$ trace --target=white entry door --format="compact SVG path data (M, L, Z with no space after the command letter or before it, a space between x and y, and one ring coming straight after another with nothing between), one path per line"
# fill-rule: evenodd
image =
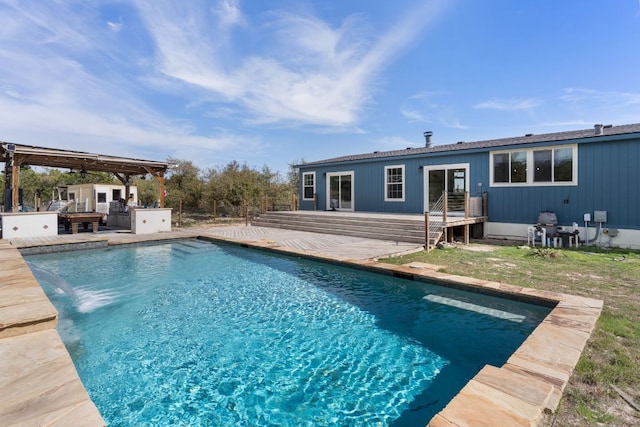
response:
M434 206L445 191L449 197L448 204L448 214L455 214L460 212L460 204L455 202L461 198L464 202L464 193L468 190L469 182L468 169L469 171L469 164L453 164L449 165L427 166L423 167L424 175L424 187L425 191L424 200L424 210L435 213ZM462 212L464 212L464 203L462 206Z
M354 185L353 172L340 172L336 173L328 173L326 177L327 179L327 210L333 210L354 211L354 206L353 202L354 196Z

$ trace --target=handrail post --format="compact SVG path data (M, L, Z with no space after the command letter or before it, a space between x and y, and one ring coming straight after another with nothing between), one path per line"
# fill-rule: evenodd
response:
M428 254L430 250L430 224L429 213L428 211L424 213L425 217L425 242L426 240L425 248Z
M445 225L447 221L448 201L448 196L446 192L447 191L443 191L443 222Z
M464 199L465 219L468 219L469 217L469 211L470 203L469 192L467 191L465 191L464 195Z
M483 217L487 217L488 215L488 193L485 191L483 194L482 207L482 211Z

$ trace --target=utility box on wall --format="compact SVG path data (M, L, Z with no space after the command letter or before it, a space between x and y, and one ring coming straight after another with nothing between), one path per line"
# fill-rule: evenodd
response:
M606 223L607 221L607 211L594 211L594 222L599 223Z

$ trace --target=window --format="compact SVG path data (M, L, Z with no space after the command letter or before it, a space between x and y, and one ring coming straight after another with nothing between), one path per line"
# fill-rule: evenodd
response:
M554 149L554 182L573 182L573 150L569 148Z
M552 174L552 150L539 150L533 152L534 160L534 182L550 182Z
M315 190L315 172L305 172L302 179L303 183L303 200L314 200L316 191Z
M538 183L565 182L573 182L573 148L560 148L545 150L537 150L533 152L534 166L534 182Z
M490 157L491 161L492 185L507 185L511 184L520 185L577 185L577 145L539 149L493 152Z
M526 182L527 175L527 159L525 151L516 151L512 152L494 154L494 182L505 183L519 183Z
M100 203L106 203L107 199L106 197L106 193L102 192L98 192L97 195L97 202Z
M404 187L404 165L398 166L385 166L385 201L404 201L405 196Z
M509 177L509 157L510 159L509 153L498 153L493 155L493 162L494 182L499 183L506 183L510 182Z

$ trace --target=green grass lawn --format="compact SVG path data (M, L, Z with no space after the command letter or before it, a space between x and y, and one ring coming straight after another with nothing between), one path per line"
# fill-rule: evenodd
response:
M443 266L446 273L454 274L533 288L589 297L604 300L604 308L595 330L585 349L555 414L546 417L542 425L567 426L635 426L640 425L640 412L622 398L616 388L628 395L636 406L640 405L640 252L597 248L564 249L530 248L523 246L514 246L472 244L466 247L457 247L416 253L382 261L397 264L402 264L417 261Z

